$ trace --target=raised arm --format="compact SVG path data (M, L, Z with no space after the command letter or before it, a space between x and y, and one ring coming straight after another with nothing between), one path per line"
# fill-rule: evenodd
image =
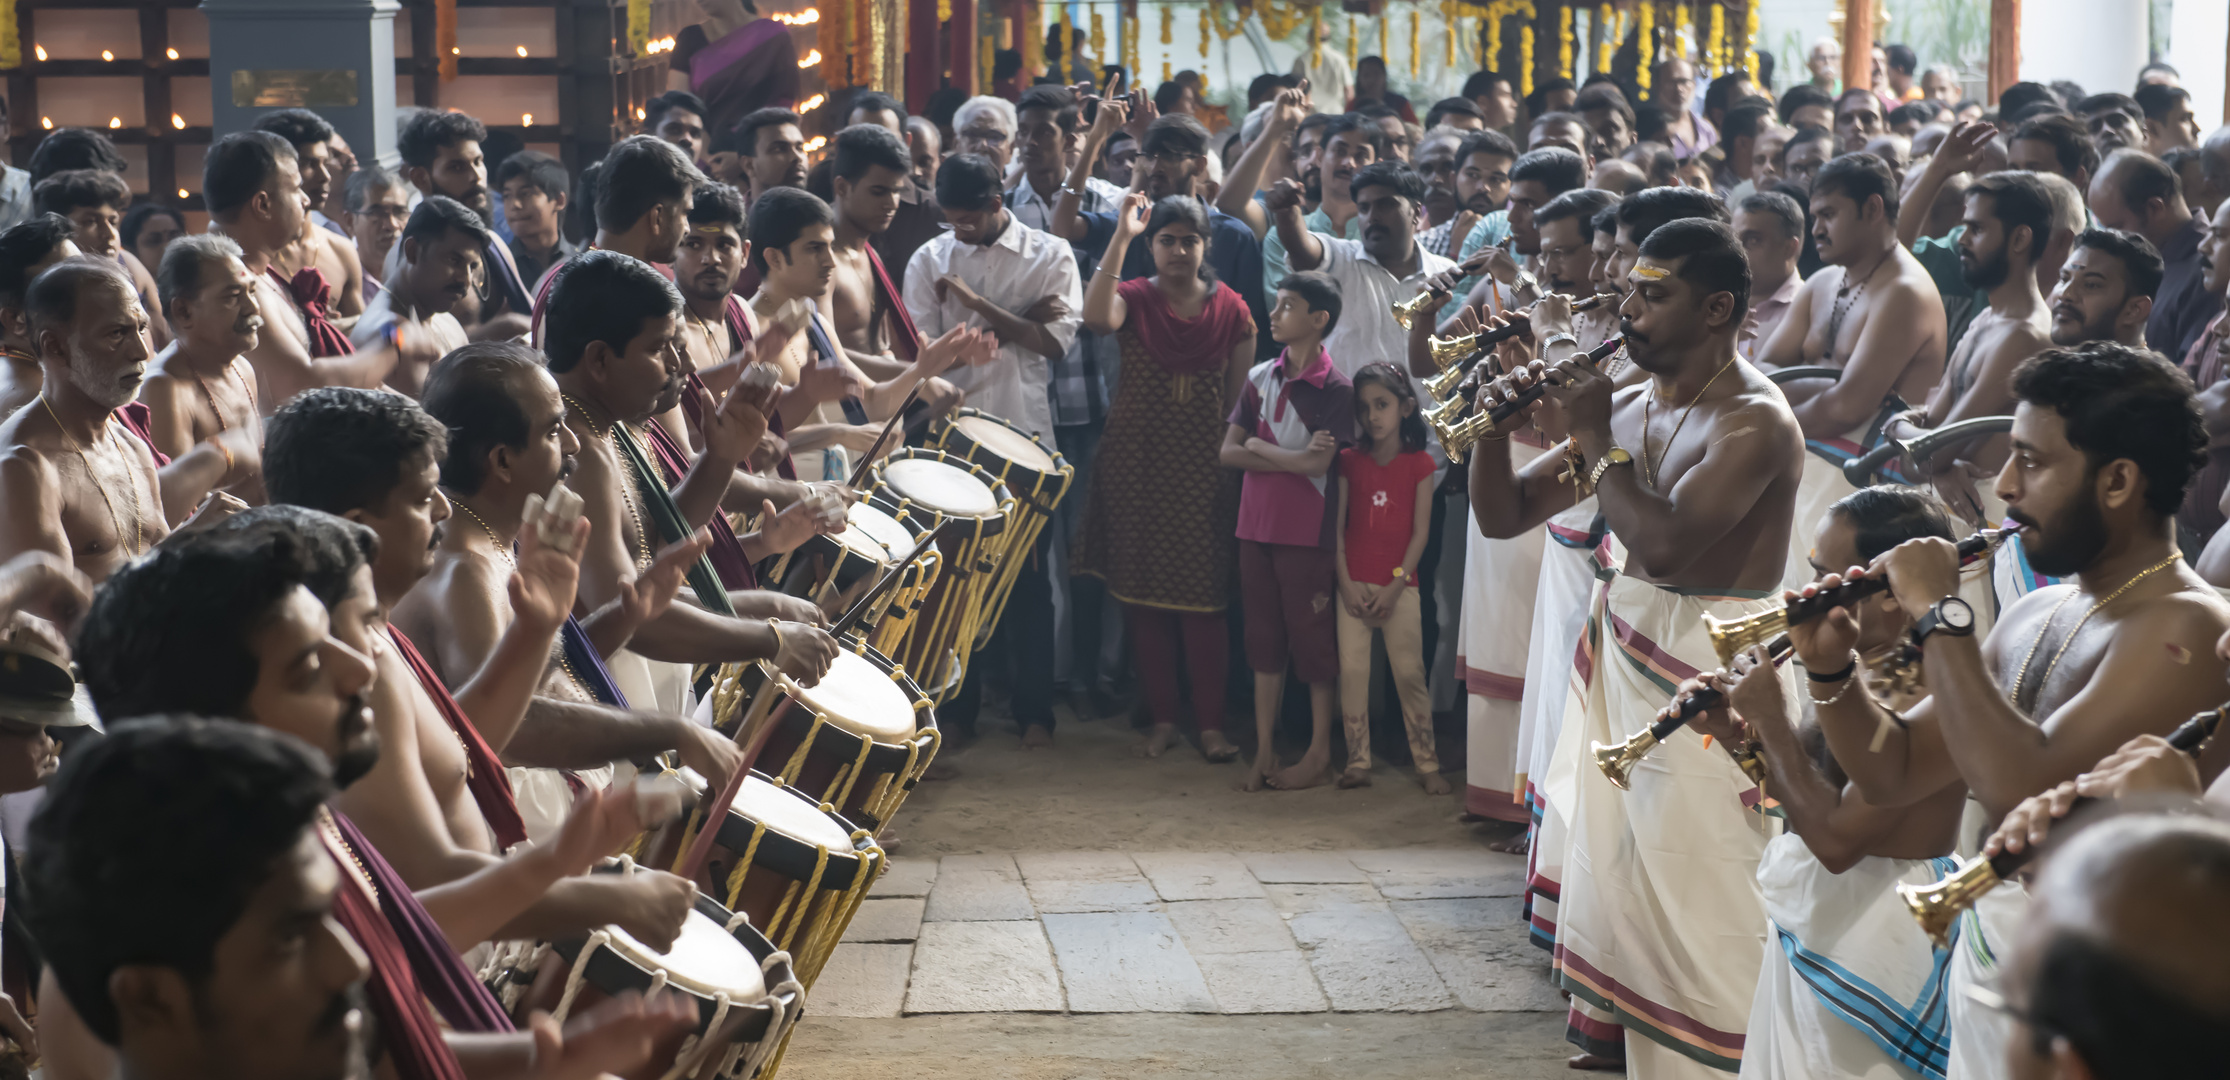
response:
M1072 242L1084 241L1089 233L1087 224L1080 216L1082 201L1081 195L1092 175L1093 166L1107 142L1116 131L1126 126L1130 111L1128 94L1099 99L1093 122L1087 129L1078 159L1062 187L1047 231Z
M1326 248L1314 233L1306 228L1300 208L1303 189L1297 180L1285 178L1278 181L1267 197L1265 204L1273 218L1279 241L1286 251L1289 269L1297 272L1317 269L1325 260Z
M1912 190L1903 197L1897 221L1897 237L1899 244L1909 249L1916 242L1942 188L1953 176L1972 169L1981 148L1996 138L1996 127L1985 121L1973 121L1958 125L1939 144Z
M1127 321L1127 303L1118 293L1119 268L1131 242L1144 231L1151 208L1150 201L1143 193L1134 191L1127 195L1118 211L1115 230L1084 295L1083 324L1096 334L1109 335L1116 333Z
M1285 88L1277 94L1276 103L1258 136L1232 165L1218 194L1217 209L1246 223L1260 240L1269 227L1269 219L1262 205L1253 197L1262 186L1261 180L1273 156L1290 154L1290 138L1311 110L1305 88Z

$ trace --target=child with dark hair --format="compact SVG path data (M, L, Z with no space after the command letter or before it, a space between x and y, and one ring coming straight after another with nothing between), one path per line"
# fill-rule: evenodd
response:
M1408 374L1388 363L1376 362L1359 369L1353 379L1356 446L1339 451L1335 573L1340 597L1337 619L1342 710L1349 758L1337 786L1350 788L1370 785L1370 683L1373 636L1383 632L1415 767L1426 794L1443 795L1453 790L1440 773L1435 749L1431 700L1425 677L1416 571L1431 529L1434 462L1425 449L1427 433Z
M1325 782L1330 768L1330 733L1339 667L1335 606L1335 508L1327 496L1334 457L1340 447L1354 442L1353 388L1323 343L1342 321L1343 289L1331 274L1304 272L1283 278L1270 317L1270 332L1285 350L1250 370L1231 414L1221 450L1222 464L1245 471L1237 530L1248 661L1254 675L1258 751L1245 783L1247 790L1304 788ZM1279 770L1274 734L1288 671L1308 686L1312 717L1311 741L1300 762Z

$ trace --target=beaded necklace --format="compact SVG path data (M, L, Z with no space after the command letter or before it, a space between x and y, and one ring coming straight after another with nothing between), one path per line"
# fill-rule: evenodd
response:
M477 512L460 500L452 499L452 505L470 518L486 534L499 557L514 571L518 570L517 559L495 531ZM576 688L594 700L596 695L589 692L585 683L571 665L561 646L556 655L559 665Z

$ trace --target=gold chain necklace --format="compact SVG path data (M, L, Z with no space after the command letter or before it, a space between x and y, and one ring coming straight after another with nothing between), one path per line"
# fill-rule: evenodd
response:
M704 334L708 345L716 356L725 359L726 347L721 332L716 330L710 320L697 316L694 312L690 312L690 316Z
M460 500L452 498L452 505L474 521L487 536L499 557L514 571L519 570L516 558L496 532L477 512ZM561 644L556 657L561 668L576 687L593 700L595 695L588 692L586 683L571 666L565 655Z
M193 371L193 377L207 400L220 433L229 430L229 426L215 397L201 374ZM255 396L252 386L243 378L239 377L234 361L227 362L224 368L224 378L228 384L237 378L248 400L251 414L255 411Z
M632 485L623 477L615 477L626 510L635 528L637 552L636 567L639 572L648 568L653 558L647 538L647 528L642 514L638 508L631 490ZM629 467L617 450L616 435L618 424L616 420L611 428L598 432L592 415L580 402L561 391L561 398L579 412L592 431L614 448L614 459L620 461L622 468Z
M2093 615L2148 577L2170 566L2181 558L2180 553L2171 553L2168 557L2135 575L2101 600L2095 602L2076 623L2051 657L2040 678L2040 691L2082 628ZM2025 655L2018 673L2011 701L2018 707L2030 665L2046 634L2061 609L2079 593L2070 593L2055 606L2042 624Z
M1680 415L1673 432L1664 445L1664 451L1667 456L1687 419L1704 395L1724 372L1733 366L1740 357L1733 357L1728 360L1695 395ZM1641 462L1645 478L1653 490L1656 486L1657 472L1651 467L1648 447L1650 426L1651 404L1655 395L1652 388L1644 392L1645 419L1641 442Z
M123 545L122 522L99 474L95 471L85 450L65 428L49 402L42 393L38 399L80 461L107 510L118 544ZM143 512L138 493L138 482L127 463L125 471L131 488L134 539L131 548L127 550L127 558L136 558L145 550ZM109 422L104 417L102 429L104 442L110 433Z

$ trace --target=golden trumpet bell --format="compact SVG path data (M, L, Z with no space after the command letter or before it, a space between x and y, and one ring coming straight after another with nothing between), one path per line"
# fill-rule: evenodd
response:
M1898 884L1895 890L1937 948L1947 948L1950 932L1962 913L2002 881L1988 859L1978 858L1962 865L1958 870L1938 881L1922 885Z
M1428 289L1407 300L1392 305L1391 310L1396 321L1405 330L1411 328L1416 318L1432 301L1436 294Z
M1448 367L1439 374L1426 379L1424 383L1429 393L1437 400L1448 401L1461 383L1469 369L1458 367Z
M1661 741L1647 727L1619 744L1592 743L1592 755L1597 766L1614 786L1623 791L1629 789L1633 767Z
M1478 340L1481 334L1475 333L1449 338L1435 336L1428 339L1430 354L1434 362L1444 373L1479 349Z
M1738 654L1754 646L1765 645L1789 630L1789 623L1785 608L1776 608L1738 619L1720 619L1706 614L1704 621L1715 651L1723 665L1731 665Z

